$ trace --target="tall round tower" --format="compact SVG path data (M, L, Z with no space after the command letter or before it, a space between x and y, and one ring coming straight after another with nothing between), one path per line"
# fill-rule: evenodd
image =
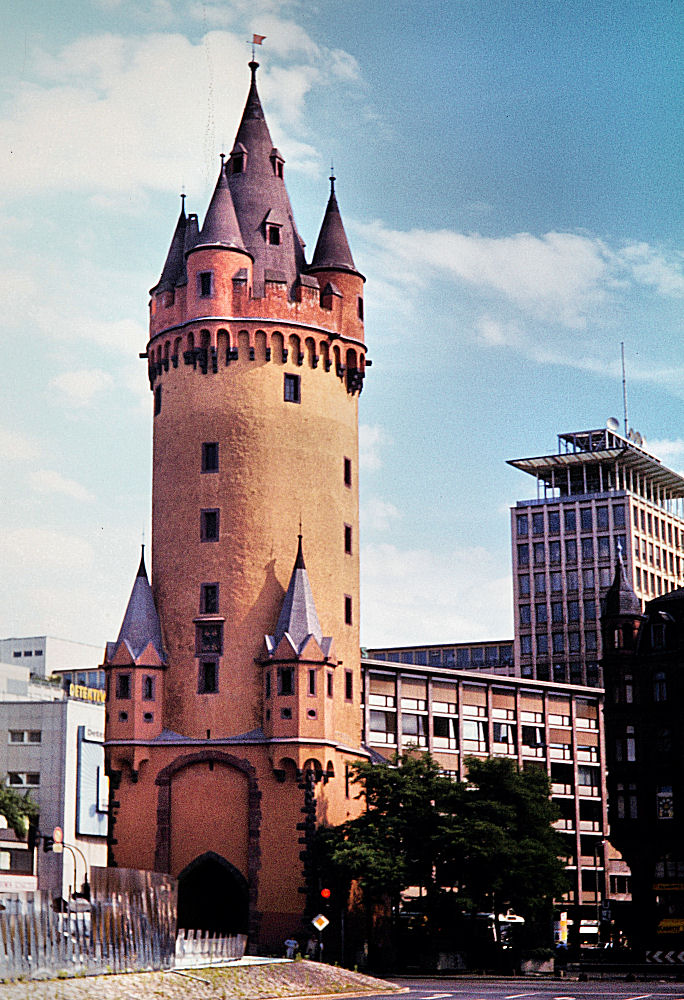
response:
M358 746L359 722L358 405L364 370L362 303L363 279L354 267L333 193L321 229L327 234L325 259L308 272L284 182L283 159L273 145L256 90L256 63L252 63L252 84L232 154L222 168L205 220L193 246L184 249L185 265L171 291L162 282L152 291L149 356L150 381L154 391L153 514L152 580L169 662L165 687L167 727L196 737L233 735L261 726L264 683L259 663L265 636L274 629L295 557L300 526L305 539L307 566L319 613L346 669L354 671L351 700L341 705L337 729Z
M217 183L201 229L184 202L159 283L150 291L150 337L146 354L154 400L152 591L163 638L157 671L162 675L156 712L117 703L117 691L140 691L112 676L129 667L127 648L110 659L107 743L116 786L116 863L185 875L203 858L220 856L243 877L253 931L256 913L273 915L281 904L283 851L294 871L289 876L289 912L303 879L298 830L301 792L293 799L288 780L299 784L308 771L321 780L317 795L320 813L337 823L355 811L347 780L349 762L359 758L362 708L359 646L358 399L365 373L363 277L355 268L334 192L334 179L312 263L304 255L284 181L284 159L273 145L256 88L256 62L249 63L253 79L231 157L222 159ZM235 833L234 826L203 831L182 815L182 802L197 794L243 801L244 837ZM146 742L137 717L153 716ZM195 769L185 788L176 775ZM227 784L215 776L214 764L225 770ZM265 861L270 844L279 856Z

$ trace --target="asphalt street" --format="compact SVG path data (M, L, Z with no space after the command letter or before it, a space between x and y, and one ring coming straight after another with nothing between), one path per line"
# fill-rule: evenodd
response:
M665 983L609 981L569 982L565 983L561 980L552 982L537 982L529 984L465 979L430 981L415 979L392 978L392 982L409 989L407 995L413 1000L586 1000L657 1000L662 997L671 1000L684 1000L684 983Z

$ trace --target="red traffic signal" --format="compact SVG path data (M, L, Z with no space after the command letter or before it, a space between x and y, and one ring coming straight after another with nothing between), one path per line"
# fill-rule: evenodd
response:
M321 897L325 899L329 899L331 896L331 890L328 888L322 888L320 892Z

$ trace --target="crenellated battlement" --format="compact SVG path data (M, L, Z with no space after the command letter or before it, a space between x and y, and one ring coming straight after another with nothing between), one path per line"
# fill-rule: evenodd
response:
M343 383L350 394L361 393L367 364L364 343L336 337L334 333L304 325L294 326L293 322L261 324L254 318L236 318L228 322L204 317L201 321L162 331L149 343L147 354L150 386L153 390L166 373L185 365L204 375L215 374L239 363L260 365L271 363L277 366L306 367L332 373Z

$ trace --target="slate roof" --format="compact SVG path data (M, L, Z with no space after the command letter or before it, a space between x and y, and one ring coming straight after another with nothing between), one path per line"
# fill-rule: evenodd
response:
M332 642L331 637L323 637L315 605L313 594L303 556L301 533L298 537L298 551L287 591L285 595L274 634L265 637L268 650L273 654L284 637L288 637L295 653L301 653L309 637L313 636L325 654L329 650Z
M264 269L269 269L284 272L291 297L299 274L305 269L304 245L295 225L291 206L283 178L278 176L274 164L282 160L272 141L257 90L256 75L258 63L253 61L249 64L252 76L250 88L231 156L242 153L244 169L239 172L232 172L230 159L227 165L227 179L245 248L254 259L253 292L256 298L264 295ZM268 244L266 219L269 214L281 224L279 245Z
M620 553L613 582L606 593L604 608L604 616L642 616L641 603L627 578L623 561Z
M184 253L187 221L185 211L185 196L181 196L182 200L181 210L179 216L159 282L151 291L167 291L173 289L184 272L185 268Z
M215 189L205 217L204 223L194 246L217 245L238 249L244 251L245 249L223 163L223 160Z
M125 643L133 659L137 659L151 643L163 664L167 661L164 651L160 623L145 566L143 545L140 563L118 637L115 643L107 643L108 656L114 653L121 643Z
M356 270L348 242L335 193L335 177L331 175L330 180L331 186L330 195L322 223L310 268L336 269L356 272Z

